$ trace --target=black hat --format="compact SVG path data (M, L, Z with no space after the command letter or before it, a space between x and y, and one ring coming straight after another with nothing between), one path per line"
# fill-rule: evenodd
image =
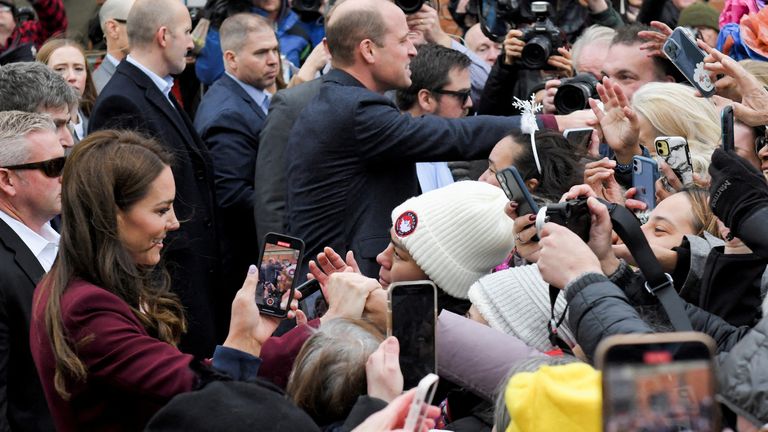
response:
M292 432L297 431L321 431L308 415L289 400L279 388L268 382L260 380L252 383L229 381L217 381L206 385L203 389L181 394L175 397L164 407L153 416L146 428L145 432L176 431L182 432L211 431L243 432L278 431Z

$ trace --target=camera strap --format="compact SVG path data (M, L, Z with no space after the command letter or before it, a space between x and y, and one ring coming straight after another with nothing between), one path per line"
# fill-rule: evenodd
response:
M685 310L685 304L675 289L672 277L663 270L641 230L639 221L634 214L623 206L600 199L601 202L607 206L614 230L627 246L645 279L645 288L653 295L657 297L668 316L671 323L676 331L693 331L692 325ZM555 303L561 290L550 285L549 290L551 309L551 317L548 323L549 339L552 344L567 353L573 353L570 347L558 334L557 329L562 323L566 315L567 307L559 319L555 317Z

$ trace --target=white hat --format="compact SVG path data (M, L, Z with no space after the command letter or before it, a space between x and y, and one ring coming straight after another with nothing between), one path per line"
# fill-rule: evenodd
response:
M493 268L504 261L514 247L513 221L503 212L508 200L501 189L485 183L474 181L460 181L409 199L394 209L392 213L393 228L400 242L419 266L443 291L456 298L465 299L470 286Z
M469 291L469 298L491 327L515 336L528 345L544 353L555 348L550 342L547 326L551 314L548 284L543 280L536 264L510 268L485 276L472 285ZM555 308L555 317L559 320L565 310L567 302L562 293L558 296ZM575 340L565 319L557 330L560 334L571 340Z

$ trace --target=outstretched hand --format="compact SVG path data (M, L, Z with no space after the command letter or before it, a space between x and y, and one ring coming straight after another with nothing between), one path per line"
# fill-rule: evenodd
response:
M316 260L310 260L308 278L312 278L317 279L323 289L327 286L328 279L332 274L340 272L347 272L360 273L359 267L354 257L353 251L348 251L344 260L333 248L325 247L323 251L317 255Z
M389 432L402 431L412 402L414 398L416 390L412 389L393 400L387 407L373 414L361 424L352 431L354 432ZM426 432L434 427L435 423L433 419L440 415L440 408L428 404L426 411L425 421L420 432Z
M644 43L640 47L640 49L646 51L648 57L656 56L666 58L662 50L664 44L673 31L669 26L662 22L656 21L651 21L650 26L659 31L647 30L638 32L638 37L649 41Z
M629 104L628 99L620 87L609 78L605 77L602 84L597 84L597 90L605 109L600 109L597 100L590 99L589 104L598 121L604 140L616 155L617 162L628 164L634 155L641 154L638 137L639 133L638 117Z

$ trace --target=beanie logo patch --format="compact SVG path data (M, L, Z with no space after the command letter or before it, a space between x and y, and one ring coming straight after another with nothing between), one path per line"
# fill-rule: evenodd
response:
M395 232L398 237L405 237L413 233L417 226L418 222L418 218L415 212L409 210L401 214L397 219L394 226Z

